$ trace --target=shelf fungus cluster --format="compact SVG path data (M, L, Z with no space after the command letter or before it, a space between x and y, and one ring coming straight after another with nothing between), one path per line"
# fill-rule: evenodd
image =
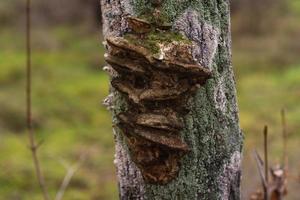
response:
M189 147L181 137L180 132L184 127L183 118L188 111L187 104L188 99L195 93L196 89L203 85L210 76L210 71L206 68L200 65L194 60L192 55L193 45L188 39L172 31L170 26L151 23L141 19L133 17L127 17L129 31L122 37L109 37L106 39L107 47L106 61L116 73L112 76L111 85L124 96L127 101L128 106L126 111L122 112L117 115L118 123L117 125L125 137L130 153L132 159L139 168L143 177L146 182L156 184L166 184L176 177L180 168L180 158L189 151Z

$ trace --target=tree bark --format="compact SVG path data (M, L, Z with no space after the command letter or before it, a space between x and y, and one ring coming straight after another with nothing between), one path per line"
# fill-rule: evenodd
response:
M184 128L180 135L188 145L190 150L181 160L181 166L178 176L166 185L146 183L143 178L139 169L132 160L128 152L128 148L123 136L118 129L114 129L116 147L115 162L119 184L120 199L124 200L161 199L171 200L176 199L184 200L201 199L216 200L214 199L235 200L240 199L240 192L242 135L239 124L235 85L231 59L231 44L230 23L229 0L165 0L162 4L162 11L172 25L174 31L179 31L192 41L196 47L193 53L200 63L208 67L212 72L212 76L196 93L188 103L190 111L184 118ZM151 6L147 0L101 0L101 5L103 21L103 32L105 38L112 36L122 36L127 30L125 15L138 16ZM113 115L113 123L117 122L116 115L126 108L126 102L120 93L112 88L111 93L107 100Z

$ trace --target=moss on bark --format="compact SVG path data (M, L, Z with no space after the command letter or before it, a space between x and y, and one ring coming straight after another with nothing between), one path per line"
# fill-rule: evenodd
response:
M192 150L182 160L181 169L177 179L166 185L156 185L144 183L137 169L131 161L121 135L116 131L116 160L121 199L163 199L170 200L177 199L181 200L200 199L214 200L221 199L236 200L240 198L239 190L241 154L242 148L242 136L239 125L235 85L231 60L231 46L229 0L165 0L161 10L168 23L175 24L179 21L183 21L176 28L181 28L186 36L198 45L200 50L198 54L210 48L202 44L205 39L205 23L219 31L216 51L209 65L213 73L212 78L202 87L198 90L196 95L189 102L190 112L185 118L185 127L182 136ZM102 10L104 21L104 35L122 35L127 29L123 27L122 17L128 14L137 16L142 15L151 10L151 5L143 0L106 1L102 0ZM126 104L121 98L116 91L112 91L114 95L113 110L113 117L116 121L115 115L126 108Z

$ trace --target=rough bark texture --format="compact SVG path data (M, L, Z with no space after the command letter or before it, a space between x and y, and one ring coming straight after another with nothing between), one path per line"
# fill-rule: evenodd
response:
M120 199L155 199L159 200L164 199L168 200L179 199L207 199L211 200L218 199L230 200L240 199L240 170L242 143L242 136L239 125L234 78L231 63L231 44L230 27L229 0L165 0L162 5L162 11L167 20L173 24L173 29L186 35L196 46L194 55L201 64L208 67L212 72L212 78L207 81L205 85L198 90L196 94L189 102L190 112L185 117L185 127L181 134L191 151L182 158L180 171L177 178L166 185L146 184L143 179L139 170L131 160L123 137L116 128L115 133L116 148L115 161L119 183ZM150 5L147 0L124 0L120 1L110 0L102 0L101 5L103 17L103 28L104 36L120 36L127 31L125 16L131 15L137 16L145 11ZM113 123L116 123L116 115L126 109L126 102L118 92L112 89L112 93L106 101L113 113Z

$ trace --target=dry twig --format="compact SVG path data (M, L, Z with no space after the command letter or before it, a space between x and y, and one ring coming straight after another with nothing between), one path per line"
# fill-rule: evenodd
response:
M268 168L269 170L268 161L268 126L265 126L264 129L264 156L265 175L265 180L267 187L269 183ZM264 196L266 200L268 199L268 188L266 187L264 187Z
M287 129L285 113L285 110L283 109L282 108L281 113L282 130L283 144L283 156L282 160L283 164L283 168L286 170L288 169L288 165L287 150L287 140L288 136Z
M283 153L282 166L278 165L269 168L268 159L268 128L266 125L264 128L264 162L261 158L257 152L254 154L259 173L261 179L263 190L258 190L253 194L251 195L250 200L282 200L287 194L287 165L288 160L287 155L287 130L285 116L285 112L282 108L281 114L282 126L283 148ZM268 178L270 169L271 179Z
M64 194L67 188L70 183L72 178L76 172L79 168L84 159L84 157L82 156L78 159L80 160L71 166L69 166L62 161L63 164L67 170L67 172L58 191L56 195L56 196L55 200L62 200Z
M27 0L26 5L26 55L27 59L26 68L26 105L27 109L26 113L27 123L27 128L30 145L30 149L32 153L32 156L36 173L37 178L45 200L49 200L50 199L47 191L43 175L42 174L40 167L40 165L37 154L38 146L39 148L40 144L36 144L33 131L32 124L31 100L31 0Z

